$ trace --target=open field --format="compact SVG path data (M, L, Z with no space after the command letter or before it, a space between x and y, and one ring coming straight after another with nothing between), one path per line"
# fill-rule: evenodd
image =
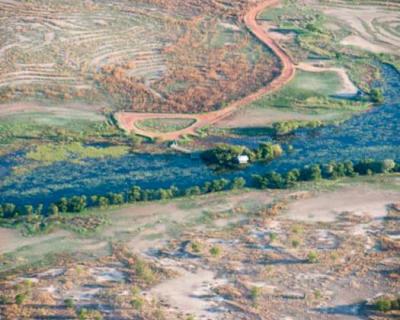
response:
M78 238L71 232L59 231L27 240L13 231L1 229L0 236L7 241L1 245L1 273L31 265L30 272L9 274L0 281L1 295L0 314L6 319L17 317L61 317L78 318L83 312L106 319L117 318L126 319L139 316L155 319L185 319L189 317L215 319L271 319L300 317L310 319L366 319L371 316L383 320L385 316L366 303L372 302L378 294L398 294L398 278L396 251L399 213L389 206L400 199L398 176L372 177L366 177L356 182L349 180L332 181L330 185L310 184L303 185L300 191L252 191L216 194L195 198L135 205L102 213L113 218L100 232ZM22 303L17 304L13 302L17 294L23 295ZM56 251L58 256L48 259Z

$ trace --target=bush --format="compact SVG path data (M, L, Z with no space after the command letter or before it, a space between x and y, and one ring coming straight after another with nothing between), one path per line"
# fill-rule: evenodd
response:
M371 90L370 93L371 100L375 103L382 103L384 102L384 98L383 91L381 89L377 89L375 88Z
M20 293L15 296L15 302L17 305L21 305L25 302L27 298L27 294L25 293Z
M210 254L215 257L219 256L221 253L221 249L217 246L213 246L210 250Z
M292 247L296 248L300 245L300 241L296 239L295 239L290 243L292 243Z
M133 296L130 302L130 303L133 308L138 311L141 311L144 305L144 299L142 297L138 296Z
M381 298L375 304L377 310L383 312L387 312L391 310L391 301L389 299Z
M72 298L68 298L64 300L64 304L65 304L67 308L73 308L75 304L74 300Z
M375 307L378 311L383 312L387 312L393 310L399 310L400 308L400 298L395 299L391 299L383 297L380 297L375 303Z
M153 271L149 265L145 262L142 260L137 258L134 266L135 274L139 279L143 280L146 284L150 284L154 282L155 280L155 275Z
M238 178L234 178L233 182L232 180L231 189L234 190L242 189L244 188L246 184L246 180L245 179L241 177L236 177Z
M318 254L314 251L312 251L308 253L307 258L308 262L311 263L317 263L318 261Z
M269 235L269 239L271 243L277 239L277 234L275 233L270 233Z
M262 289L259 287L255 286L251 288L250 293L250 297L252 301L256 302L260 297L262 293Z
M191 245L191 250L196 253L199 253L201 250L201 245L197 242L192 242Z

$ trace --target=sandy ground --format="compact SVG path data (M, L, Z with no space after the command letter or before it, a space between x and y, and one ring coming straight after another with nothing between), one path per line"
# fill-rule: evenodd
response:
M333 192L323 192L315 194L311 194L303 199L297 200L290 204L285 215L288 219L300 221L307 221L334 222L338 217L338 215L344 212L350 212L356 215L366 215L372 218L377 219L384 217L386 214L386 206L391 203L398 202L400 198L400 193L395 191L379 190L373 188L369 186L365 186L361 185L356 187L346 187Z
M358 47L362 49L378 53L382 52L398 54L400 49L400 38L394 28L400 24L400 10L392 9L388 9L371 5L365 6L360 5L356 6L320 6L321 10L326 14L337 19L352 29L354 34L347 37L342 41L342 45L350 45ZM389 28L394 29L389 32L383 28L380 24L384 24Z
M359 36L355 35L351 35L343 39L341 42L342 45L353 46L363 49L363 50L370 51L374 53L391 53L392 51L384 46L376 44L373 43Z
M178 277L168 280L153 288L149 292L149 294L167 302L174 308L180 310L184 313L196 316L197 319L219 319L217 310L212 310L217 308L217 303L213 302L211 297L213 296L212 287L216 287L225 283L225 281L221 279L215 279L215 275L212 271L201 269L191 272L181 268L175 268L175 270L181 274Z

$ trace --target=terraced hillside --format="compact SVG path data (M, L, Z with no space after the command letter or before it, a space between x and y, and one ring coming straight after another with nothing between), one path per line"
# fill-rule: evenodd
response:
M79 100L92 103L105 102L113 110L172 112L200 112L218 109L231 101L247 95L271 81L277 69L273 56L245 30L240 18L251 2L247 0L236 1L232 4L219 0L196 1L166 0L64 1L33 0L29 1L0 0L0 103L27 100L58 102Z

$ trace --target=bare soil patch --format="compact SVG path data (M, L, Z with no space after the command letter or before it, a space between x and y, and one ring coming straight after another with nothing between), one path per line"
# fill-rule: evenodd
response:
M367 216L377 219L381 219L386 215L387 208L386 206L400 198L400 193L392 191L374 189L369 186L358 186L356 187L347 187L331 192L323 192L315 194L311 194L305 198L296 201L290 204L285 215L288 219L299 221L310 221L332 222L336 220L342 212L349 212L356 215Z

